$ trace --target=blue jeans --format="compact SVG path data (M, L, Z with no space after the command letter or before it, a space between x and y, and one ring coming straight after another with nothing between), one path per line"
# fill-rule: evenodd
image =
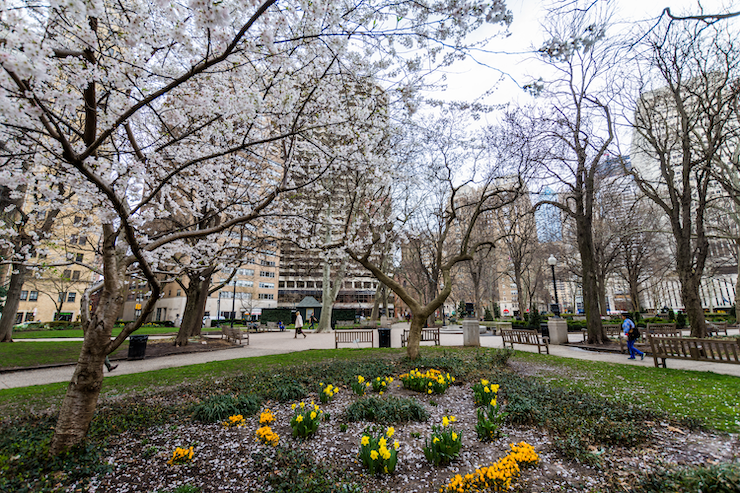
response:
M644 353L635 347L634 344L635 341L631 340L628 340L627 343L628 351L630 355L630 358L635 358L636 355L641 355L641 357Z

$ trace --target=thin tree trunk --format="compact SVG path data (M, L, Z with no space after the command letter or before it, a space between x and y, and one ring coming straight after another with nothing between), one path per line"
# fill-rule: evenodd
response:
M380 284L375 294L373 307L371 312L370 321L377 321L379 318L379 310L381 299L381 288L382 284Z
M738 255L737 256L737 274L738 274L736 282L735 307L735 316L737 320L737 311L740 306L740 238L736 238L735 241Z
M331 324L332 308L342 284L345 276L347 264L347 260L343 260L335 276L333 283L331 281L331 267L329 263L325 261L322 284L322 308L317 333L324 332L331 329Z
M15 320L15 316L18 310L21 290L26 278L27 268L21 263L11 265L11 275L5 303L0 320L0 342L12 342L12 331Z

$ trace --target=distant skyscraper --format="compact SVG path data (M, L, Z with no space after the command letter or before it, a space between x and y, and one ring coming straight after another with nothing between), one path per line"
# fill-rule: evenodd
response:
M553 205L546 204L539 207L535 214L537 229L538 240L542 243L561 241L562 237L562 225L560 209ZM539 200L554 202L558 202L558 194L547 188L546 188L540 193Z

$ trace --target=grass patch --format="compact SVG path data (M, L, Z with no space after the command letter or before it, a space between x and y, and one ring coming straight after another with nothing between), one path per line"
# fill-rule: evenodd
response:
M429 414L420 402L412 398L399 398L392 396L385 399L373 397L358 400L348 406L346 410L346 417L348 421L370 421L383 424L401 423L410 421L419 422L423 422L428 420Z
M49 338L82 338L84 335L82 329L66 329L62 330L40 330L18 331L13 331L13 339L26 339ZM169 327L143 326L134 333L136 335L150 335L175 334L179 331L177 327ZM112 336L116 337L122 332L122 327L113 327Z
M82 341L51 341L47 342L31 342L9 343L0 344L0 370L33 367L41 365L70 364L77 362L82 346ZM113 353L112 357L128 355L128 341L126 341Z
M617 403L624 402L653 409L689 422L698 421L710 428L733 433L740 433L740 379L734 376L703 372L617 364L557 357L518 352L515 360L548 366L542 368L539 378L549 384L571 390L577 390L607 398Z

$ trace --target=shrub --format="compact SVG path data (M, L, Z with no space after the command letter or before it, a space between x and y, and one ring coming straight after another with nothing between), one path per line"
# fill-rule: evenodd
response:
M432 432L429 440L425 440L425 445L423 449L424 454L428 461L435 466L442 464L446 464L458 457L461 446L461 433L451 428L450 425L457 420L454 416L443 416L442 427L435 425L432 426Z
M676 322L677 328L685 328L686 326L686 316L683 312L679 312L676 316Z
M245 427L246 423L242 415L236 415L230 416L227 420L223 422L223 426L227 428L234 428Z
M390 427L385 432L374 436L372 431L366 428L361 438L360 445L359 456L364 466L368 469L371 474L378 474L383 473L392 474L395 470L398 459L398 454L399 444L396 440L389 449L387 440L393 436L394 432L394 428Z
M318 461L304 451L282 447L272 449L262 448L252 454L253 461L257 468L256 480L258 484L250 485L250 491L270 491L274 493L360 493L364 490L360 485L350 482L344 471L336 470L327 461Z
M484 441L489 441L500 436L500 429L506 417L506 413L501 413L494 399L491 403L483 407L477 409L477 417L476 432L479 440Z
M425 373L421 373L418 368L398 376L405 388L419 392L430 394L435 393L440 394L444 393L449 386L455 381L455 378L450 376L449 373L445 374L438 370L434 369L428 369Z
M489 380L482 379L481 381L473 385L472 387L474 403L476 407L487 405L493 401L494 407L498 391L500 387L498 384L490 384Z
M533 467L539 463L539 457L532 446L524 442L517 444L510 444L513 451L490 466L477 469L471 474L467 474L463 477L459 473L446 485L439 489L441 493L461 493L485 491L509 491L512 480L519 476L522 468Z
M306 438L315 433L322 418L323 414L318 405L307 406L303 401L299 405L291 404L294 414L290 422L294 437Z
M740 463L731 463L712 465L708 467L701 466L681 468L675 470L662 468L650 472L640 479L631 491L635 493L661 493L667 491L678 493L705 492L722 493L738 493L740 486Z
M297 382L295 378L289 377L285 377L272 380L270 385L263 391L263 394L267 400L275 400L279 402L285 402L299 400L304 398L307 396L307 392L304 386Z
M271 430L270 426L264 425L256 430L255 434L257 441L266 445L270 445L274 447L278 445L279 440L279 436Z
M44 492L59 491L60 485L75 483L78 488L89 483L89 478L109 472L113 469L102 457L104 450L95 444L86 441L57 456L49 457L49 446L54 429L55 417L51 416L40 417L32 415L22 422L11 419L4 421L0 438L0 492Z
M179 465L187 463L191 461L194 455L193 445L188 448L184 448L178 447L174 450L172 458L167 462L170 465Z
M351 387L354 393L359 396L364 396L367 388L371 386L370 382L366 382L364 377L361 375L356 376L356 381L351 382Z
M389 376L381 379L381 377L377 377L371 381L372 385L374 391L383 394L384 392L393 381L394 379Z
M484 320L487 321L493 321L494 319L494 318L489 308L487 306L485 309L484 316Z
M324 385L323 383L318 384L320 388L319 395L319 399L321 403L327 403L331 401L339 390L339 388L335 387L331 384Z
M236 396L224 395L217 395L209 398L191 407L192 419L196 421L207 422L214 422L223 421L230 416L240 414L244 416L250 416L256 413L259 409L262 401L256 396L252 394L241 394Z
M425 409L416 399L400 398L394 396L390 396L386 399L382 399L374 397L359 400L348 406L345 412L347 421L370 421L378 423L397 423L413 421L416 422L423 422L427 420L429 415Z

